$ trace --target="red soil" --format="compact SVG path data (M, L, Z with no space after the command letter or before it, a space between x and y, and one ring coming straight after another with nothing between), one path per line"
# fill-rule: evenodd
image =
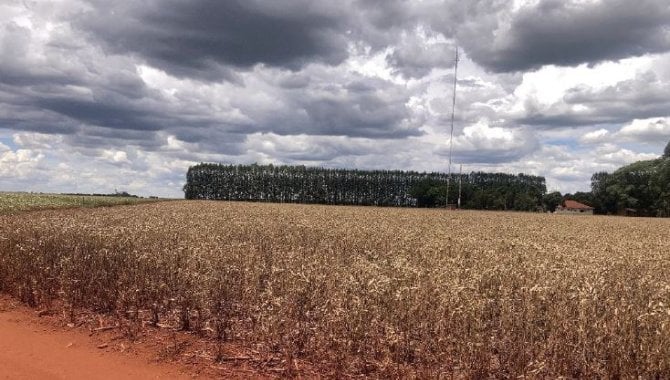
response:
M0 296L0 379L161 379L248 378L257 378L259 374L237 367L229 367L206 368L201 364L192 366L179 362L156 361L156 346L135 344L119 339L108 333L94 334L81 328L73 327L64 327L57 317L39 317L36 311L20 305L8 297Z

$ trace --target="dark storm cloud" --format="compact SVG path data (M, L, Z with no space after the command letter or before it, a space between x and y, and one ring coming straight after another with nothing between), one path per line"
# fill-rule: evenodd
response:
M284 109L279 113L273 113L263 114L259 112L253 117L259 122L239 130L240 134L245 130L249 132L271 132L281 135L294 135L304 133L312 135L361 137L374 138L401 138L421 134L417 127L408 123L409 111L404 104L392 103L387 103L381 98L371 95L362 95L355 98L356 100L336 98L328 96L318 96L302 99L293 99L288 102L295 108Z
M157 93L144 89L140 91L132 80L125 87L117 74L111 77L113 84L102 78L98 81L86 83L86 96L73 92L69 86L49 84L48 91L35 91L34 86L44 90L45 85L19 87L0 84L0 101L7 98L7 102L0 103L0 127L8 128L19 131L27 131L70 136L66 141L71 145L96 147L134 145L151 151L160 148L166 134L193 135L197 133L201 140L207 141L208 137L214 138L216 134L212 129L231 129L224 120L194 111L192 104L170 104Z
M633 79L620 82L615 85L597 90L586 87L579 87L568 90L561 102L546 107L540 106L531 101L526 102L524 115L516 120L521 124L532 125L548 128L584 126L606 124L620 124L629 122L634 119L643 119L657 117L664 117L670 115L670 82L658 79L653 72L646 72Z
M213 128L208 129L184 128L173 130L174 135L179 140L191 144L194 151L188 153L184 152L178 153L186 153L186 157L192 158L199 153L213 153L231 155L239 155L243 154L245 150L244 143L248 135L240 133L229 133L224 130Z
M198 106L199 99L185 99L178 103L170 102L159 91L148 88L129 59L124 57L99 55L96 49L86 45L78 44L76 35L66 35L72 43L47 42L37 54L29 49L35 38L31 30L8 22L0 31L0 126L17 131L36 132L69 136L65 141L74 146L104 147L109 146L122 147L125 143L149 150L157 149L166 142L158 134L175 133L183 129L199 129L201 136L208 135L203 130L214 128L225 128L227 120L213 116Z
M314 84L302 77L287 72L286 78L277 80L285 87L276 88L269 108L265 108L252 96L231 97L229 106L223 106L223 114L214 110L203 96L182 95L178 104L153 91L137 87L135 81L128 81L125 87L123 81L99 80L87 83L85 96L72 91L68 86L50 85L48 93L36 92L29 87L0 86L0 99L7 98L8 102L0 105L0 125L20 130L64 134L80 134L84 138L77 140L103 146L113 140L128 139L129 144L141 145L148 149L155 148L156 133L171 134L183 141L197 144L206 151L238 153L246 135L261 132L273 132L283 135L297 135L301 134L399 138L418 134L418 125L410 121L411 113L405 104L409 98L401 88L383 81L339 78L335 73ZM252 88L239 88L231 84L231 91L250 94L257 92ZM235 110L245 116L238 120L227 115ZM146 144L136 137L145 133Z
M74 145L96 147L123 147L129 145L141 147L148 150L157 149L164 143L157 133L148 133L143 130L135 130L123 129L123 130L92 126L78 129L77 133L66 136L66 141Z
M498 19L495 36L492 30L478 35L474 33L480 29L465 29L460 40L467 48L467 52L474 60L490 70L497 72L504 72L534 69L549 64L569 66L585 63L592 64L606 60L614 60L651 53L670 51L670 2L663 0L603 0L595 2L583 2L560 0L544 0L530 8L524 8L517 14L512 14L509 29Z
M149 114L144 110L135 108L128 105L115 105L102 102L68 99L37 99L36 106L52 111L90 125L103 125L109 128L152 131L163 129L167 120L156 117L156 114Z
M67 134L75 133L77 129L77 125L70 120L62 116L55 113L43 110L35 106L35 101L29 96L22 95L18 88L0 83L0 128L11 129L21 131L44 132L48 133Z
M398 24L388 20L401 17L404 1L391 2L381 9L376 1L362 0L342 5L302 0L291 0L278 3L255 1L234 1L222 2L203 0L189 3L175 1L123 2L106 3L90 0L88 11L66 13L65 23L56 25L45 41L35 30L9 22L0 29L0 127L52 134L79 135L72 144L94 146L117 145L123 140L150 150L157 149L157 142L169 135L208 151L239 153L247 135L255 133L276 133L282 135L307 135L399 138L419 134L417 123L406 104L411 96L403 86L353 75L335 66L347 57L348 42L352 35L370 35L370 43L380 47L393 37L376 35L375 31ZM182 83L173 96L146 84L137 65L145 61L175 75L198 78L201 84ZM220 83L220 79L235 79L222 84L227 89L217 99L208 90L202 93L197 88L208 78ZM308 63L321 62L332 69L311 72ZM144 133L146 144L137 136Z
M306 88L309 84L310 80L309 76L305 75L296 74L292 74L286 76L276 83L283 89L296 90L302 89Z
M253 126L246 127L253 132L272 132L279 135L292 135L305 134L323 136L341 136L375 138L400 138L419 135L421 123L414 119L411 111L407 104L410 96L404 87L379 79L373 79L342 72L329 72L327 73L312 73L312 79L309 84L298 88L283 88L280 93L275 94L276 103L272 103L270 109L256 106L250 116L254 121ZM232 107L250 111L254 106L254 98L233 100ZM280 84L285 81L279 78Z
M79 79L75 77L64 77L64 76L51 73L41 72L31 72L23 68L4 66L0 62L0 83L9 85L20 86L28 86L40 84L59 85L74 85L80 83Z
M160 1L155 0L142 2L128 1L110 2L92 0L92 10L82 15L77 23L79 27L95 36L110 50L119 53L132 53L141 56L154 66L179 76L192 76L207 79L230 75L230 66L244 68L260 63L293 69L298 69L309 62L323 62L335 65L347 58L346 18L340 17L342 8L308 0L292 0L280 2L269 2L257 0L200 0L187 2L174 0Z
M300 106L307 117L304 122L314 126L314 132L326 135L347 135L355 137L403 137L419 134L416 129L403 127L402 122L409 116L409 112L403 105L389 104L382 99L373 95L357 95L355 104L351 104L348 100L325 97L315 99L311 99L306 102L300 102Z
M77 18L75 25L112 52L137 55L153 66L178 76L197 78L204 80L240 80L235 75L236 71L249 68L257 64L294 70L298 70L312 63L338 65L348 58L353 48L378 52L396 45L402 34L411 36L389 58L389 63L397 67L398 71L409 77L423 76L436 66L451 65L452 49L449 44L439 43L426 46L412 37L419 26L431 31L430 13L451 13L449 2L415 3L403 0L345 0L336 2L323 0L293 0L273 1L251 0L197 0L186 2L175 0L138 2L129 0L112 2L87 0L91 7Z
M20 73L25 79L20 85L11 80L5 82L4 78L0 78L0 99L6 99L0 110L0 122L13 129L62 134L80 133L82 127L88 126L93 130L100 130L99 127L143 131L158 131L169 125L173 122L159 109L155 99L151 99L148 92L141 81L131 80L120 71L114 72L108 77L102 76L93 81L68 76L62 73L55 75L56 81L46 81L39 75L33 76L30 70L25 70Z

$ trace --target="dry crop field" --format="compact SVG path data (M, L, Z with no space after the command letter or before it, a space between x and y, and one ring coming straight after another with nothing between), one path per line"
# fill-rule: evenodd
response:
M297 374L306 362L328 376L481 378L489 376L504 377L665 378L670 377L670 220L607 217L405 209L183 201L108 208L55 210L0 216L0 289L39 308L59 306L73 313L80 308L116 315L125 321L128 334L135 334L149 323L195 332L210 342L239 342L270 366L283 367L285 375Z
M108 196L86 196L51 194L44 194L13 192L0 192L0 214L13 213L41 209L49 209L79 207L92 207L122 205L143 203L153 200L149 199L130 197Z

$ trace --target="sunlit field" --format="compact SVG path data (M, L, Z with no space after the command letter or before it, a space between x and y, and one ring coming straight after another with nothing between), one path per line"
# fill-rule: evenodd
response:
M151 201L148 199L131 197L109 196L86 196L70 195L31 193L24 193L0 192L0 214L14 213L22 211L27 211L41 209L49 209L79 207L93 207L119 205L136 204Z
M302 362L319 369L324 376L481 378L485 376L547 378L670 377L670 220L634 218L357 207L314 206L200 201L178 201L108 208L52 210L0 216L0 289L35 307L61 307L66 314L81 308L122 317L129 334L136 334L149 325L161 325L198 334L210 342L237 342L249 348L250 355L267 359L264 363L285 369L284 375L300 374ZM212 360L220 359L213 347Z

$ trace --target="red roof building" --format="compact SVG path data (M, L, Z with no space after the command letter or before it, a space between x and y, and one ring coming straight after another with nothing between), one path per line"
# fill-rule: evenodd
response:
M592 215L594 208L588 205L572 200L565 200L564 204L556 209L556 213L580 214L587 214Z

